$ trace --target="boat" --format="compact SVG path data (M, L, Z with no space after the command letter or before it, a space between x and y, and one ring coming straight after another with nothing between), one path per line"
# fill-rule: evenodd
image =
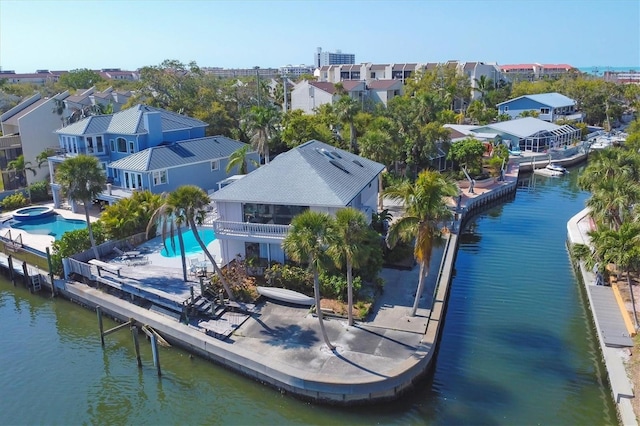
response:
M563 174L567 173L567 171L564 167L559 164L555 163L549 163L545 168L554 172Z
M256 289L259 294L265 297L293 304L308 306L312 306L315 302L314 298L295 291L283 288L258 286Z

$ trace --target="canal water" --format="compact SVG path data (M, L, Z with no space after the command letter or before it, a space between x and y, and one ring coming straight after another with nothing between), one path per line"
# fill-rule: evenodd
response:
M565 243L567 219L583 208L587 195L576 188L578 169L563 178L523 177L515 198L472 218L462 233L443 334L433 371L400 401L368 407L340 408L319 406L301 402L175 348L161 349L162 379L158 379L152 360L150 345L142 339L143 370L137 369L130 332L123 330L106 337L106 348L100 346L96 314L67 301L29 294L24 288L0 280L0 424L337 424L597 424L616 424L616 415L583 296L571 266Z

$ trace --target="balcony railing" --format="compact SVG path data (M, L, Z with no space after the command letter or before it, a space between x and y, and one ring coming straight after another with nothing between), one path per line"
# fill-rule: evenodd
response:
M0 149L8 149L17 148L21 147L21 139L20 135L8 135L0 137Z
M281 239L285 237L291 225L266 224L241 222L221 221L216 220L212 224L216 235L221 236L250 236L266 238Z

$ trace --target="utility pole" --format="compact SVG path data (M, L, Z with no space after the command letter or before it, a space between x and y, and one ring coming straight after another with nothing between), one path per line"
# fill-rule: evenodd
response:
M259 66L255 66L256 74L257 93L257 101L259 107L260 105L260 87L259 68L260 68Z
M288 106L287 87L287 79L286 75L284 76L283 77L283 87L284 97L284 101L283 105L284 107L283 109L285 113L288 111Z

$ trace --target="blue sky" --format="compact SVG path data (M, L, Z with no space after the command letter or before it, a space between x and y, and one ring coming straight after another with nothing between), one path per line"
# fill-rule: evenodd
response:
M32 72L38 69L115 68L134 69L147 65L157 65L165 59L177 59L183 62L196 61L200 66L239 67L276 67L288 64L311 64L316 47L356 54L356 63L439 62L450 60L496 62L500 64L527 63L567 63L577 67L592 66L640 66L640 0L504 0L340 1L222 1L200 0L191 1L119 0L50 1L0 0L0 68L20 72Z

